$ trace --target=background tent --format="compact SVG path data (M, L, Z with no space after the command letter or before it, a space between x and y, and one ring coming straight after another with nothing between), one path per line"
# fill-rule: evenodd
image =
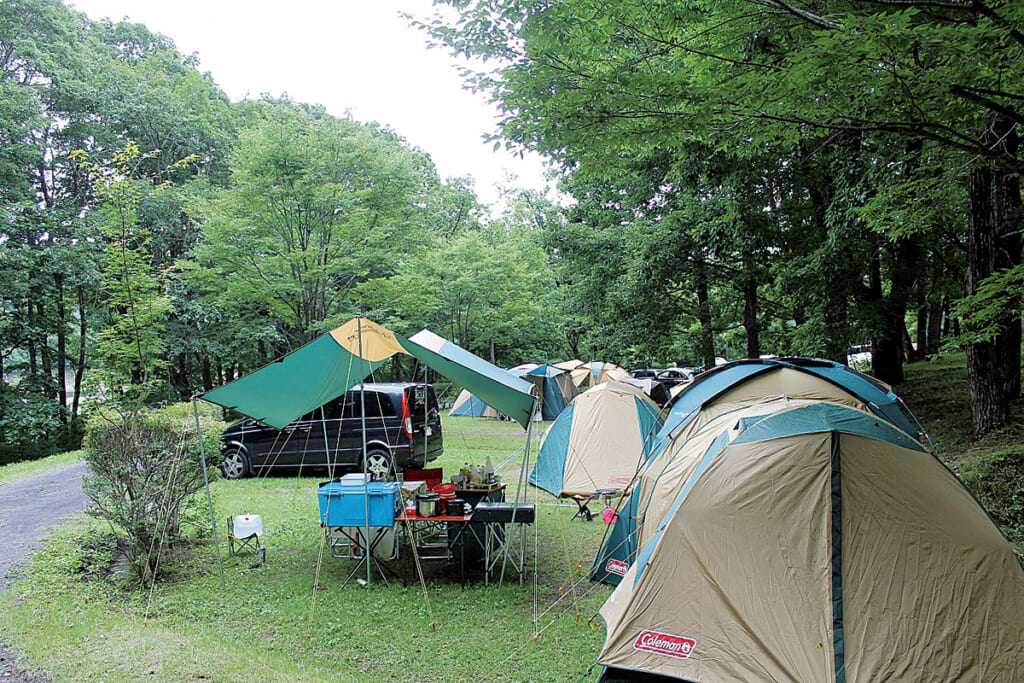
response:
M622 574L608 571L610 567L620 572L631 564L649 529L661 523L659 499L652 499L653 484L681 487L709 441L739 421L751 420L806 401L827 401L856 408L877 416L916 440L917 432L900 409L901 402L886 386L862 374L831 362L812 359L776 359L753 361L739 361L700 375L675 399L654 443L652 454L642 470L632 495L622 505L622 509L595 560L593 575L595 579L616 584Z
M653 436L661 424L658 407L637 388L623 383L609 382L594 387L579 396L555 421L546 432L538 453L537 462L529 478L531 483L557 496L592 493L601 489L627 490L640 464L648 457Z
M479 417L498 418L499 414L496 410L485 403L467 390L461 390L453 404L449 414L452 416L463 417Z
M540 400L541 420L553 420L577 397L577 390L569 372L547 364L528 363L510 368L509 372L518 376L534 384L537 388L536 394Z
M664 406L672 397L669 389L663 383L651 378L635 378L631 377L619 381L631 385L641 389L647 397L660 406ZM681 390L684 385L678 385Z
M203 399L231 409L280 429L302 415L347 392L395 354L400 353L412 356L525 426L531 417L534 400L531 384L493 365L427 330L423 330L407 339L365 318L355 318L298 349L267 365L228 384L200 395Z
M580 360L576 359L572 359L558 363L552 364L557 368L571 372L579 367L585 363Z
M706 448L624 578L600 611L608 629L598 662L606 666L604 681L633 680L623 672L641 672L691 681L740 680L861 681L898 680L1016 680L1024 669L1024 572L1007 541L966 489L940 461L906 433L870 412L842 404L810 401L757 419L733 421Z
M538 400L534 407L540 410L534 417L538 420L554 420L576 396L577 392L568 372L546 364L529 363L510 368L507 372L525 380L536 387L534 394ZM454 402L450 415L461 417L500 417L498 411L468 391L462 390Z
M592 361L581 365L572 372L571 376L577 387L584 388L610 381L619 381L631 377L628 372L613 363L600 361Z

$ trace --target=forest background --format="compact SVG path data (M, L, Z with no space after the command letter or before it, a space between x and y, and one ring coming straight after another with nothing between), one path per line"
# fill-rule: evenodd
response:
M491 95L505 115L494 144L540 151L553 160L566 206L555 205L536 192L509 190L500 213L478 204L470 178L440 178L429 157L386 126L331 115L321 107L280 97L231 102L191 57L142 25L93 21L56 0L3 0L0 17L0 462L75 447L84 431L83 398L117 395L144 385L149 403L172 402L226 382L293 349L360 311L404 334L426 326L499 365L573 357L639 365L713 366L716 356L809 355L844 361L852 345L871 344L874 375L898 386L905 363L950 348L966 348L974 431L980 435L1004 425L1020 392L1022 251L1019 127L1024 121L1024 6L1010 2L714 2L459 0L421 28L442 48L488 60L489 72L466 74L467 84ZM391 375L406 379L410 368L395 366Z

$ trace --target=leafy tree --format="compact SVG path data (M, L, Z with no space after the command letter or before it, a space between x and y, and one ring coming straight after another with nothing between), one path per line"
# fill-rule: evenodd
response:
M203 245L196 255L199 262L218 273L225 297L240 300L274 319L288 349L309 340L334 318L352 313L351 292L358 283L392 273L399 261L423 248L429 217L422 208L439 183L427 157L404 146L393 132L328 115L321 110L281 101L247 104L233 157L230 188L209 193L197 203L203 222Z
M554 280L543 251L534 235L515 222L517 216L514 212L503 220L494 221L486 227L455 236L434 248L406 261L397 274L389 278L369 281L359 287L359 298L378 319L398 324L412 332L422 326L427 326L477 354L505 366L560 354L562 342L559 311L553 304Z
M765 150L832 143L832 137L872 141L876 150L888 149L870 164L905 160L902 184L919 180L916 159L952 158L946 182L963 183L968 195L967 226L967 293L972 296L990 276L1020 267L1021 249L1018 141L1015 126L1020 120L1023 8L1012 2L810 2L654 4L632 0L611 4L582 0L553 4L524 0L449 2L457 11L455 20L439 19L427 28L458 53L501 59L501 68L479 76L474 84L491 91L506 115L501 131L505 140L556 156L571 168L590 166L596 174L612 177L614 155L634 156L655 149L680 149L696 140L746 159ZM983 432L1005 421L1008 401L1019 393L1020 306L1000 310L986 337L970 343L968 352L976 431ZM890 270L896 296L872 294L886 312L878 314L888 348L907 286L897 270ZM814 320L828 336L843 323L816 314ZM846 213L868 202L863 195L831 208ZM826 181L834 187L854 187L835 175ZM837 300L827 311L846 312Z

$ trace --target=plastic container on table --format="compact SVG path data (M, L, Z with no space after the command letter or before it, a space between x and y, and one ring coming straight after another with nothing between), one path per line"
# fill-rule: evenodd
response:
M367 484L354 481L350 484L344 481L325 484L318 491L321 523L328 527L357 526L393 526L396 516L402 508L399 482L371 482ZM369 519L367 522L367 499L369 503Z

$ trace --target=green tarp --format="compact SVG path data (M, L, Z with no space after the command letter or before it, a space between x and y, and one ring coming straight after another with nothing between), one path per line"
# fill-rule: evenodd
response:
M450 380L472 392L525 427L531 414L534 398L531 393L532 385L495 366L431 332L423 330L408 340L364 318L354 319L275 361L226 385L202 394L203 399L234 410L280 429L299 417L340 396L367 377L396 353L408 353Z

